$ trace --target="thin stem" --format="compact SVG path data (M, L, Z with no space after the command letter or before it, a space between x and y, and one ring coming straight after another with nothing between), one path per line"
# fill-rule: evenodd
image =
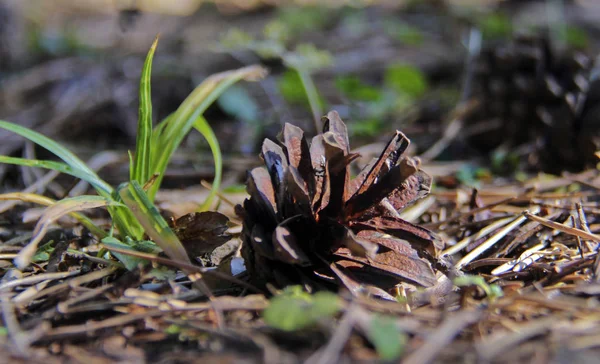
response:
M315 85L308 71L300 68L296 68L307 96L312 113L316 130L316 134L320 132L322 128L321 121L322 111L318 97L318 93Z

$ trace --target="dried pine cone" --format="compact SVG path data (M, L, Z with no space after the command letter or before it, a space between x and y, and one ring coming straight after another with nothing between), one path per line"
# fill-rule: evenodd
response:
M595 155L600 127L600 119L595 109L599 96L598 87L590 77L593 63L586 55L580 52L557 52L552 49L547 39L538 37L519 37L508 43L483 51L477 64L473 94L479 102L478 108L467 120L468 124L496 120L498 127L470 138L469 143L481 150L488 152L502 144L513 147L529 142L536 141L536 152L530 155L530 164L556 174L562 170L576 171L595 164L597 160Z
M336 111L331 111L324 120L324 132L313 138L309 146L300 128L286 123L282 135L282 147L266 138L262 148L262 156L267 168L255 168L249 172L247 187L250 198L244 201L243 211L238 209L244 220L242 254L252 282L260 286L270 283L280 287L290 284L305 284L315 288L333 287L337 281L353 292L366 291L385 297L391 297L384 291L403 281L426 287L436 284L436 276L431 264L435 250L442 247L442 243L432 232L401 219L397 211L429 193L431 177L419 169L419 161L402 155L410 141L398 130L379 158L367 165L359 175L350 179L349 163L359 156L350 152L346 127Z

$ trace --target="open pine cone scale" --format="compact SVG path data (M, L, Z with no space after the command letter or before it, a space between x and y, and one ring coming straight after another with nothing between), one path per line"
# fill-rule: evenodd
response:
M403 133L397 132L379 157L367 165L355 178L351 178L349 165L359 155L351 153L346 126L336 112L332 110L324 120L324 131L312 139L309 145L301 129L286 123L281 136L282 146L266 139L261 150L266 169L260 167L249 171L247 192L251 195L244 203L242 214L244 219L242 254L253 283L261 286L270 283L280 286L299 283L317 287L337 281L355 293L359 287L368 290L386 290L403 281L427 287L436 284L436 275L432 267L436 249L442 248L441 242L432 232L401 219L398 211L427 194L431 185L431 178L419 168L418 160L403 156L410 142Z

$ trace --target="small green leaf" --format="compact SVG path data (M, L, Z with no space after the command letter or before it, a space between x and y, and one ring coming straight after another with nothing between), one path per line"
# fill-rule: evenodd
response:
M181 333L182 329L181 326L173 324L171 324L165 329L165 333L168 334L173 335Z
M506 14L500 13L493 13L486 16L479 16L479 25L481 29L483 38L486 39L500 39L509 37L513 31L513 27L512 23L510 19Z
M39 263L48 261L52 252L54 251L54 241L52 240L39 247L37 251L31 260L34 263Z
M271 299L269 307L263 312L263 317L266 323L271 326L286 331L295 331L310 327L325 318L332 317L340 311L341 307L339 299L335 294L328 292L319 292L311 296L307 293L297 289L291 289Z
M248 48L254 40L248 33L237 28L230 29L221 39L219 43L226 49L232 49Z
M287 53L284 57L284 63L291 68L304 70L310 72L330 66L333 64L333 57L330 52L316 48L313 44L299 44L295 49L295 51Z
M357 38L365 34L369 31L370 27L369 20L365 12L358 10L351 11L342 17L340 23L340 27L344 33L352 36Z
M470 286L476 286L482 289L490 301L503 296L503 292L500 286L493 284L488 284L484 278L480 276L468 275L462 275L454 278L453 283L457 286L461 287Z
M249 49L257 53L258 56L263 59L274 59L282 57L286 50L284 45L278 41L269 39L264 39L266 40L257 41L251 44Z
M382 98L382 92L376 88L368 85L362 82L358 77L354 76L338 76L335 81L335 85L337 89L341 91L345 96L352 100L363 101L376 101Z
M312 298L311 294L305 291L302 286L298 285L291 285L293 286L288 286L281 292L281 296L283 296L300 299L306 301L306 302L310 302Z
M411 46L420 45L423 41L424 37L421 31L417 28L412 26L405 23L399 22L395 19L390 19L384 23L384 29L389 36L407 45L413 45Z
M389 67L386 71L384 77L384 82L387 88L389 88L400 94L405 94L414 98L420 97L427 91L428 85L427 81L422 71L413 66L404 64L397 64Z
M279 89L282 95L287 102L294 104L300 104L309 107L309 103L307 95L305 91L303 83L300 76L297 71L290 69L286 70L278 81ZM324 100L319 96L319 102L321 106L325 104Z
M289 28L286 24L279 20L273 20L266 25L263 31L265 38L279 42L285 44L289 40L290 36Z
M349 130L353 136L377 136L381 131L383 127L382 122L378 119L367 119L365 120L357 120L352 123L352 128Z
M278 20L287 27L290 34L300 34L307 31L319 31L330 21L332 14L326 7L320 6L284 6L278 8Z
M129 271L136 269L139 265L146 266L150 261L140 258L129 255L116 252L111 252L125 267ZM101 240L103 244L107 246L108 248L113 247L121 249L135 251L135 249L128 245L113 237L108 236Z
M267 309L263 312L263 316L266 323L271 326L286 331L295 331L312 325L314 322L310 322L307 312L310 306L310 303L305 301L289 297L274 297L271 301Z
M478 168L475 166L468 163L461 166L460 168L456 173L456 177L460 182L462 184L469 187L480 188L480 183L477 178L477 174Z
M316 292L312 297L312 307L311 314L314 318L315 322L321 318L326 317L331 317L338 313L341 308L340 304L339 299L336 295L329 292Z
M520 161L520 157L517 153L509 151L502 148L498 148L492 152L490 156L491 160L491 169L494 173L502 175L507 175L512 174L518 170L519 165Z
M367 334L368 338L375 347L381 360L388 361L393 361L398 359L402 354L406 345L407 340L407 336L399 330L393 317L375 316L371 322Z
M581 49L587 48L589 44L589 36L585 30L574 26L567 26L562 33L562 38L563 36L565 42L571 47Z

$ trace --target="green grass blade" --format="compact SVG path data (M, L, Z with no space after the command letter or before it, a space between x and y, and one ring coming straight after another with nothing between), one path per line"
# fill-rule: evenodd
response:
M3 163L56 170L62 173L68 174L86 181L92 185L101 196L113 199L112 193L113 191L112 187L99 178L96 174L91 175L86 171L82 171L72 167L64 163L54 161L34 160L4 156L0 156L0 163ZM108 209L113 220L117 226L121 234L129 236L135 239L140 239L143 234L143 229L128 209L124 206L109 206Z
M137 181L133 181L125 188L121 189L120 194L123 201L130 209L144 228L149 237L172 259L181 262L190 263L189 257L183 245L145 193L140 185Z
M78 173L77 177L87 181L95 187L99 193L103 194L112 192L112 187L99 178L96 173L92 170L82 161L71 152L60 144L41 134L19 125L0 120L0 127L22 136L46 149L54 154L69 166L70 166L73 172Z
M216 195L219 189L222 178L222 167L223 165L222 156L219 143L212 129L203 116L199 116L194 123L194 128L200 132L206 139L208 143L212 153L215 166L215 175L209 195L202 205L199 207L198 211L205 211L211 208L212 202Z
M63 146L47 137L41 134L22 126L4 121L0 119L0 128L6 129L27 139L41 146L54 154L74 169L78 169L92 175L96 174L82 161L71 152Z
M313 115L313 119L315 127L317 133L321 132L322 128L321 118L323 114L319 98L318 92L314 83L308 71L301 69L296 69L299 75L306 94L308 99L311 110Z
M124 236L128 236L134 240L138 240L142 239L144 232L144 228L141 226L132 212L128 207L117 206L115 207L109 207L109 212L113 220L119 231L120 235Z
M126 244L111 236L102 239L102 243L110 252L113 255L124 265L126 269L132 271L140 265L145 266L150 262L146 259L134 256L133 254L140 252L148 254L157 254L162 251L152 242L147 241L135 242ZM119 249L131 251L132 255L125 254L115 251Z
M156 170L155 166L155 162L161 152L157 146L159 146L161 142L162 136L164 135L164 131L171 121L174 114L171 114L157 124L154 128L152 134L151 143L154 147L151 151L151 158L150 156L151 164L151 170L154 171Z
M82 170L73 167L61 162L42 160L34 160L14 157L0 156L0 163L19 165L37 168L42 168L59 171L59 172L70 175L83 180L91 184L98 192L100 194L106 197L111 195L112 187L102 180L94 173L92 174L88 173L89 170Z
M154 41L147 55L142 71L139 89L139 106L138 123L136 143L136 148L134 158L134 163L130 170L130 179L135 180L142 185L149 179L151 174L150 167L151 145L152 135L152 113L151 90L151 75L152 63L158 40L158 35Z
M162 180L164 173L173 153L193 126L196 120L228 87L241 80L256 80L264 76L265 72L264 68L257 66L249 66L233 71L225 72L213 75L209 77L192 92L182 103L172 116L167 124L161 127L162 131L157 144L153 146L155 151L152 160L152 172L160 174L156 182L149 191L148 196L152 202Z
M0 128L8 130L24 137L50 151L66 163L66 165L58 162L29 160L4 156L0 156L0 163L6 163L15 164L33 167L39 167L53 169L68 174L86 181L92 185L101 196L108 198L112 198L112 194L114 190L111 186L98 177L98 175L70 151L58 143L41 134L19 125L0 120ZM110 206L108 209L121 234L130 236L135 239L139 239L143 234L143 229L128 209L120 206Z

